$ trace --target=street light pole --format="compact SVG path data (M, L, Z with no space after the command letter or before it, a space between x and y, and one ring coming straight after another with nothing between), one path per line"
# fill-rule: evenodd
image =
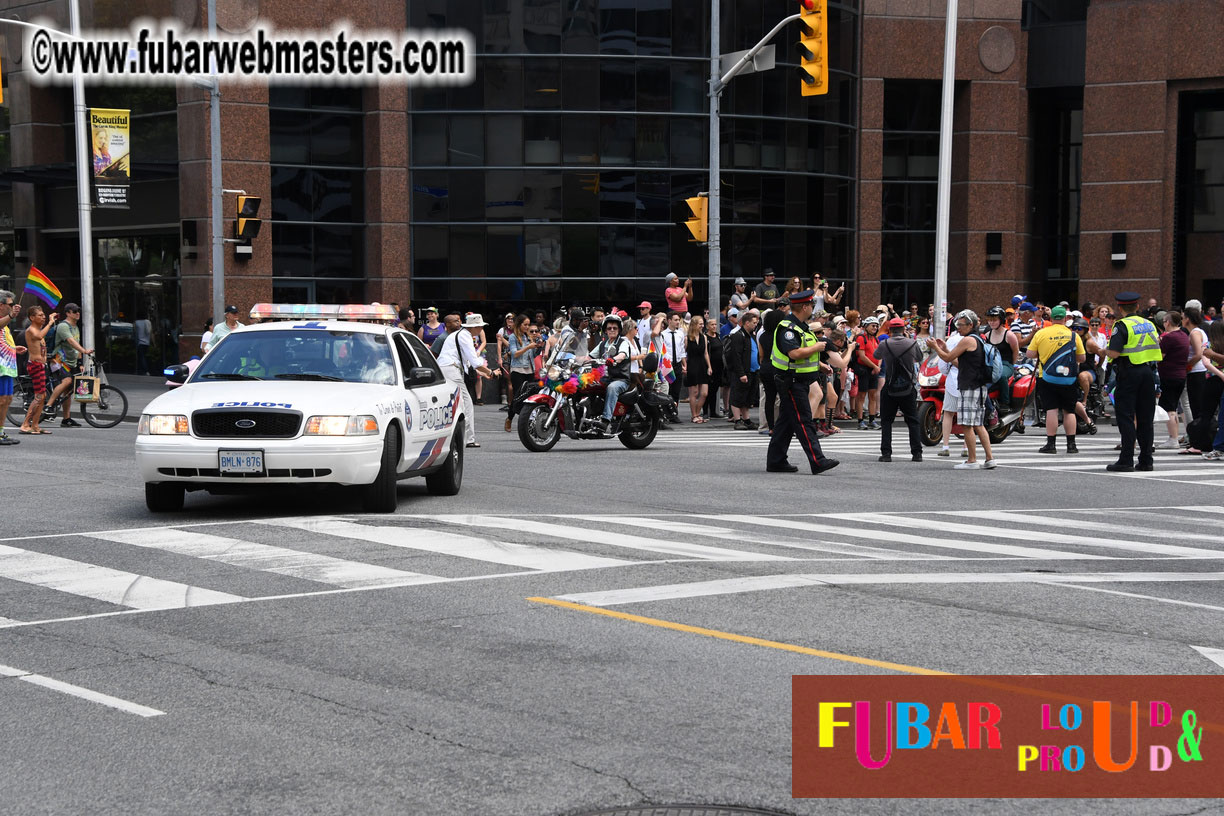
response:
M222 228L222 213L223 209L221 141L219 105L220 95L215 60L211 66L210 107L211 220L212 262L211 278L212 286L212 305L213 319L219 323L223 319L224 303L224 246ZM217 17L216 0L208 0L208 22L210 39L215 40L217 35Z
M80 326L84 348L96 348L94 326L99 317L95 310L93 262L94 252L92 230L92 203L89 174L92 164L90 156L88 121L82 73L76 72L73 77L76 164L81 291L82 318ZM80 38L80 17L79 0L70 0L70 33L75 38Z
M721 246L720 237L721 224L720 167L721 144L720 135L721 65L720 42L720 0L710 0L711 12L710 78L709 83L709 168L707 245L708 253L708 281L709 289L708 302L711 319L716 321L719 315Z
M937 224L935 268L935 324L931 328L933 336L941 339L945 337L947 314L947 289L950 213L951 158L957 22L958 16L958 0L947 0L947 8L943 75L937 197Z

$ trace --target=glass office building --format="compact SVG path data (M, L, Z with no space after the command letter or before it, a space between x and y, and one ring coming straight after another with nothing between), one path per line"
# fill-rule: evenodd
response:
M458 88L419 88L412 90L410 150L412 296L415 302L558 306L581 303L632 305L644 298L659 304L667 272L693 278L698 302L706 302L707 254L682 224L689 214L684 199L708 189L709 4L637 0L486 0L482 3L408 0L409 24L417 28L466 28L476 37L478 76L474 85ZM728 292L736 275L756 281L765 267L784 277L822 272L840 280L854 277L858 2L829 4L830 94L801 97L794 46L797 28L791 23L775 39L778 69L736 77L724 94L722 109L722 290ZM798 5L783 0L721 4L722 54L747 49Z

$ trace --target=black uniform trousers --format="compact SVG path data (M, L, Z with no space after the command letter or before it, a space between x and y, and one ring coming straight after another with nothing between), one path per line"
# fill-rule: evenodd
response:
M808 395L811 380L800 377L778 376L775 381L780 403L779 413L770 438L767 457L767 466L773 468L787 464L787 453L792 437L797 436L809 464L814 473L818 464L825 459L818 440L816 427L812 417Z
M881 390L880 405L882 427L881 438L881 454L892 456L892 427L899 410L908 428L910 450L912 455L919 455L922 451L920 427L917 415L916 393L912 391L904 396L892 396L885 390Z
M1155 378L1153 368L1148 364L1132 365L1124 362L1117 366L1117 385L1114 392L1116 421L1121 437L1121 450L1118 462L1125 465L1133 465L1135 444L1139 445L1138 464L1149 465L1153 463L1153 425L1156 402Z

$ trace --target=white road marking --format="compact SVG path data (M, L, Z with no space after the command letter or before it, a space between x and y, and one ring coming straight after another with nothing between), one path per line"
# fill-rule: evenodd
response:
M494 541L485 538L417 528L367 525L330 517L305 517L307 518L263 520L259 524L287 527L327 535L373 542L390 546L518 567L538 571L567 571L629 565L633 562L569 551Z
M657 530L733 540L744 543L756 543L785 548L859 556L864 558L890 560L900 557L906 560L950 560L954 557L924 553L906 553L901 551L837 542L825 542L811 543L747 536L728 527L718 527L640 517L584 515L575 518L599 523L631 526ZM750 526L756 521L751 518L741 518L739 524Z
M439 577L359 562L221 536L184 530L132 530L121 533L116 532L96 534L92 538L140 547L159 550L181 555L343 587L380 586L396 586L435 582Z
M149 609L165 609L238 602L246 599L240 596L81 562L0 544L0 579L7 579L129 607Z
M1032 514L1000 511L958 511L956 514L975 519L1011 522L1027 528L1049 526L1066 529L1081 529L1099 532L1115 532L1121 535L1144 535L1185 540L1194 540L1205 541L1224 545L1224 538L1219 534L1190 533L1179 531L1175 534L1166 529L1140 527L1124 524L1110 524L1106 522L1082 520L1060 516L1040 517ZM1224 547L1216 552L1220 557L1224 557ZM1046 536L1044 532L1035 532L1036 536Z
M978 525L961 524L940 519L880 517L876 514L833 514L825 517L857 521L868 524L880 524L890 526L916 527L940 531L978 535L986 534L1014 540L1029 541L1036 539L1048 540L1052 543L1076 545L1090 548L1109 549L1173 556L1220 557L1220 551L1181 546L1100 538L1089 536L1046 531L1036 532L1024 529L998 528L984 528Z
M1224 649L1220 649L1207 647L1190 646L1211 661L1224 668Z
M1204 573L1077 573L1055 574L1019 573L970 573L819 574L776 575L582 593L557 596L562 600L596 606L607 606L629 603L739 593L802 586L845 586L941 584L1045 584L1112 583L1214 581L1224 580L1224 572Z
M1049 585L1063 588L1094 592L1162 603L1202 609L1213 611L1224 611L1224 606L1219 606L1167 598L1157 596L1113 590L1094 586L1083 586L1075 584L1050 583Z
M86 688L8 666L0 665L0 676L18 679L32 684L63 693L143 717L163 716L165 712L116 697L91 690Z
M647 551L693 559L732 561L755 561L794 560L787 557L694 544L613 533L594 528L547 523L533 520L500 516L466 515L442 515L429 517L437 521L460 525L511 530L570 540L582 540L614 547Z
M796 520L758 517L753 519L754 525L806 531L824 535L832 535L877 540L884 536L889 542L915 544L928 547L1047 560L1109 560L1108 556L1064 552L1058 550L981 542L967 542L892 531L882 532L878 530L864 528L836 527L831 525L800 522ZM911 520L907 517L881 517L880 523L898 524L904 527ZM719 521L730 517L726 516L694 514ZM994 530L985 530L989 534L993 534Z

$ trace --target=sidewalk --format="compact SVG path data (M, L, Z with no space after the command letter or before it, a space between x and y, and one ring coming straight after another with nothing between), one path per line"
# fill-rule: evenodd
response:
M107 373L107 380L110 384L123 391L128 400L128 410L125 422L137 422L145 407L156 397L167 392L164 376L143 376L124 374L113 374Z

